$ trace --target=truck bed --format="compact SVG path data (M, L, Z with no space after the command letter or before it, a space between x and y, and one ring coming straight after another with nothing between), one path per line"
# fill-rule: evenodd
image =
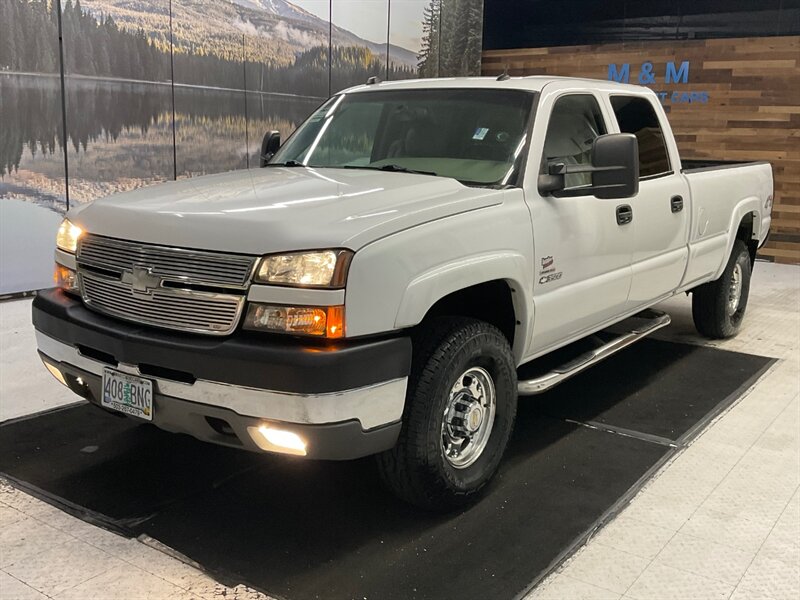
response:
M766 161L737 161L725 160L703 159L687 159L681 158L682 168L682 172L687 173L732 168L751 165L766 164L770 164Z
M732 241L730 232L736 228L747 213L760 217L752 226L759 245L763 243L770 226L769 202L773 192L772 168L768 162L735 162L702 160L698 161L683 161L683 173L689 185L692 202L692 228L688 239L692 255L684 280L685 286L714 279L720 275L729 254Z

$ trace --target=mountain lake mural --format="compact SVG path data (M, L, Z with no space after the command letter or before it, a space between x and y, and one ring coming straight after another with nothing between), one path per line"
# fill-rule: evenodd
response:
M0 7L0 297L50 286L55 231L66 208L118 192L173 179L257 166L261 139L265 132L277 128L285 138L316 107L334 93L378 75L383 80L479 74L483 0L211 0L17 0L1 0ZM59 47L59 18L64 40ZM64 94L62 99L61 72L63 61Z

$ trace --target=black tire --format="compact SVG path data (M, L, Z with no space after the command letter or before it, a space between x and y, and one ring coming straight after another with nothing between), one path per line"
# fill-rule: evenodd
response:
M736 240L725 269L720 277L693 290L692 301L692 313L695 326L699 333L713 339L729 338L735 336L741 327L748 300L752 265L748 248L742 240ZM738 304L732 312L729 303L734 275L738 271L741 282Z
M464 505L475 499L496 471L513 429L517 405L517 381L515 363L507 339L496 327L473 318L436 318L422 325L414 340L413 357L401 432L396 447L377 456L379 471L385 484L400 498L423 509L439 511ZM442 443L444 414L454 385L461 375L475 366L491 374L496 400L494 421L485 447L472 464L457 469L445 458Z

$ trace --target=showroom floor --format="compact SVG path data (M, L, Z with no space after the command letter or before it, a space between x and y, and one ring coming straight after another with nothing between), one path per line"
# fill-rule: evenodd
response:
M741 400L718 418L696 441L664 468L609 525L601 530L561 568L533 591L531 598L771 598L775 600L800 597L800 335L800 268L759 262L755 272L745 327L736 339L710 344L694 334L688 301L680 296L661 306L673 316L673 325L658 335L665 339L781 358ZM77 519L1 481L0 486L0 599L48 598L261 598L265 597L242 586L232 589L220 584L150 539L128 540ZM30 321L30 299L0 303L0 422L72 402L74 397L54 381L38 363Z

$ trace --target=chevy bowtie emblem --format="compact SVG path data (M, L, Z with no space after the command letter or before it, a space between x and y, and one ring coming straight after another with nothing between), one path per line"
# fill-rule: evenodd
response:
M163 279L159 276L152 274L152 270L146 267L134 266L131 271L124 271L121 276L121 281L131 286L132 290L139 293L149 294L153 291L161 287Z

